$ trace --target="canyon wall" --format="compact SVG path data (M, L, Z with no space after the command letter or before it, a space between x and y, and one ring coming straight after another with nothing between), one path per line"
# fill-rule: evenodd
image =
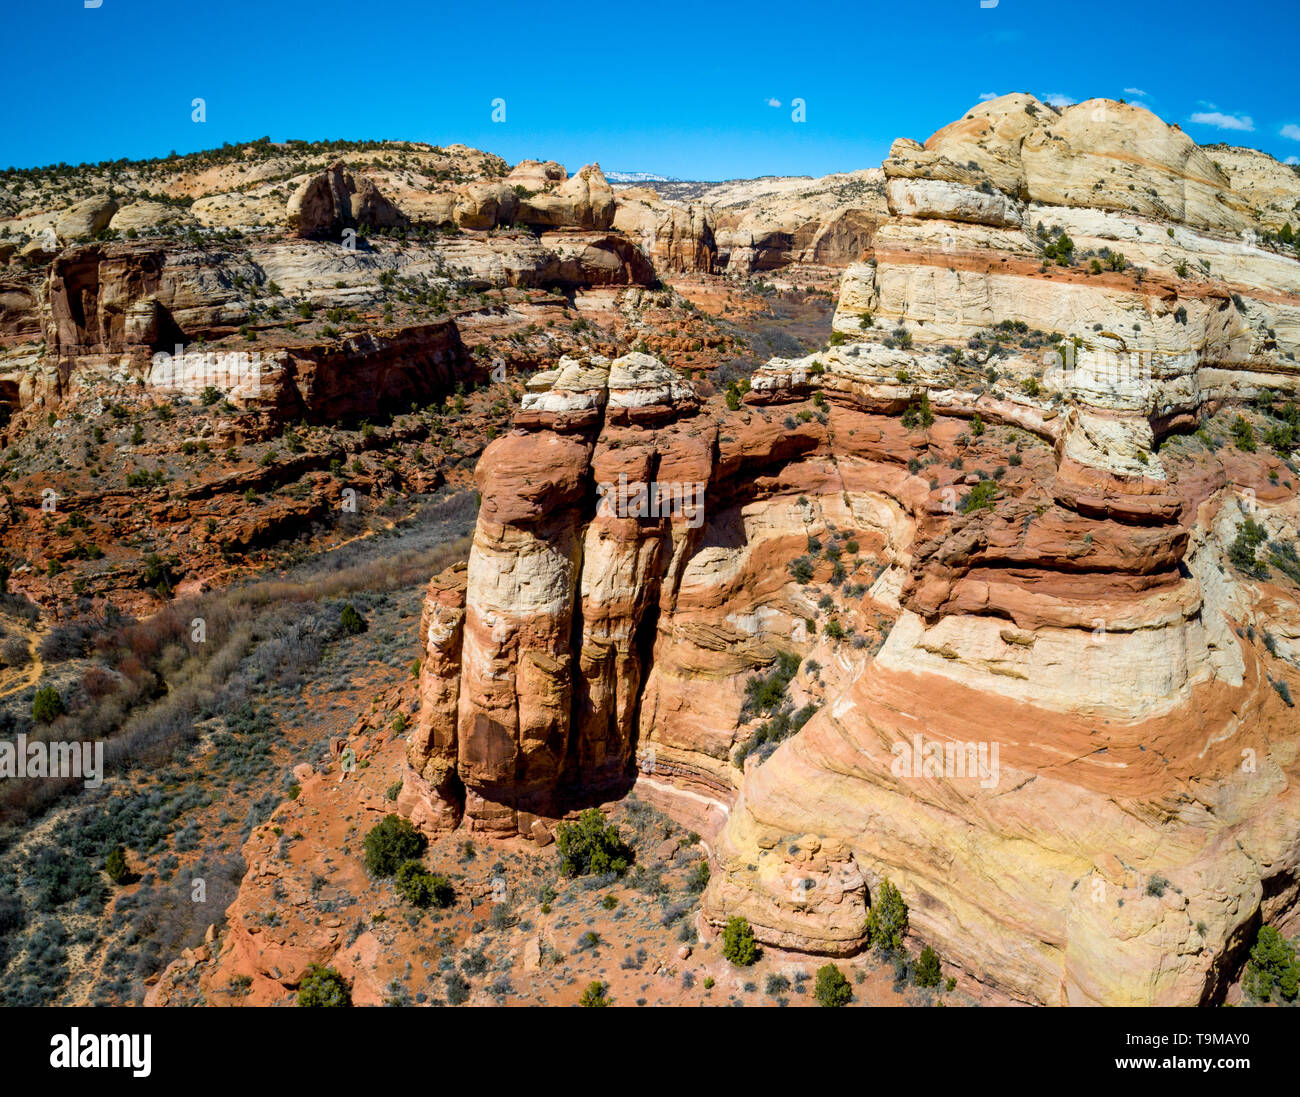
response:
M1295 544L1300 518L1292 468L1266 453L1180 442L1221 405L1296 395L1300 269L1293 252L1249 238L1278 204L1253 201L1256 173L1223 169L1183 135L1137 107L1095 100L1058 112L1024 95L981 105L925 144L898 142L883 169L889 209L844 277L831 347L799 360L772 360L741 390L701 406L675 372L644 356L564 362L532 381L512 433L489 446L477 471L483 502L468 571L435 579L426 602L421 716L400 805L423 824L547 838L553 821L571 808L620 794L635 780L683 817L712 819L713 872L703 911L715 925L742 913L771 945L835 956L866 946L865 917L880 881L893 880L911 908L911 932L969 979L1013 1000L1055 1004L1199 1003L1219 1000L1260 920L1295 918L1300 863L1296 725L1285 683L1295 681L1300 594L1286 575L1250 576L1229 561L1246 517L1275 545ZM799 656L782 709L765 708L749 683L770 674L782 651ZM698 498L703 507L648 510L635 486Z

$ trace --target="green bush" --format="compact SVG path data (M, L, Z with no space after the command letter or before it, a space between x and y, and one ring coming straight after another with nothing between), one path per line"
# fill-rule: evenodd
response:
M344 1007L351 1006L351 989L348 983L337 970L317 964L312 964L300 983L297 998L297 1005L301 1007Z
M847 1005L852 999L853 995L849 981L835 964L827 964L820 968L817 973L814 993L817 1001L822 1007L841 1007Z
M1258 1001L1270 1001L1276 993L1288 1001L1295 1000L1300 989L1300 962L1296 959L1295 949L1273 926L1263 926L1259 931L1256 942L1251 950L1243 981L1244 990Z
M793 578L802 585L806 585L814 577L814 569L812 563L807 557L803 556L796 559L788 565L788 569Z
M746 681L745 712L767 714L778 708L785 702L787 686L797 673L802 660L797 653L779 652L776 668L766 676L754 675Z
M390 814L368 832L364 840L365 864L368 871L376 876L393 876L403 864L416 859L422 855L427 845L427 841L408 820L395 814Z
M758 946L750 924L744 916L736 916L729 919L723 931L723 955L728 961L737 966L750 966L758 959Z
M346 634L355 635L365 632L368 626L365 620L350 602L342 607L340 618L340 624Z
M32 718L36 723L48 724L66 711L62 698L56 689L52 686L46 686L37 690L33 698L32 707Z
M592 981L582 993L579 1002L579 1006L588 1008L597 1007L607 1007L613 1004L608 995L608 986L602 981Z
M560 824L556 829L556 843L561 859L561 872L569 877L590 874L601 875L612 872L622 875L632 860L632 851L622 840L616 827L606 822L598 809L590 808L583 811L576 822Z
M1233 566L1245 573L1259 579L1267 578L1267 566L1260 563L1257 557L1257 549L1267 538L1266 529L1248 517L1239 528L1235 539L1229 549L1229 559Z
M916 965L914 977L916 985L920 987L937 987L941 980L941 969L939 955L927 944L923 949Z
M998 490L996 482L992 480L980 480L961 501L959 508L963 513L970 513L979 509L986 508L992 509L998 496Z
M897 888L886 877L879 887L869 910L866 928L869 944L884 951L896 951L900 949L908 927L908 909Z
M114 847L106 857L105 870L112 883L120 885L126 882L130 875L123 849L120 845Z
M1237 448L1246 452L1256 452L1256 441L1254 431L1251 423L1239 414L1234 420L1231 426L1231 431Z
M927 429L933 425L935 419L931 406L927 390L922 390L919 396L915 397L903 414L902 423L905 429L912 430L918 428Z
M454 902L455 892L447 877L431 873L417 860L409 860L402 863L396 873L396 887L400 895L414 906L421 908L433 907L444 910Z

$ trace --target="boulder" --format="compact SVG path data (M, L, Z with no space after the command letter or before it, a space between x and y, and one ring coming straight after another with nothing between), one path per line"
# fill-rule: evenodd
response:
M101 195L85 199L58 213L55 225L55 229L59 237L65 240L72 241L93 236L109 226L113 217L119 209L118 203L112 197Z
M568 174L564 167L555 161L541 161L526 159L517 164L506 178L505 182L511 186L518 185L536 192L544 191L568 179Z
M456 200L454 218L457 225L471 229L489 229L500 225L513 223L519 210L519 196L511 186L500 182L490 181L471 183L462 188Z
M132 229L137 231L153 229L162 226L184 227L194 223L194 219L183 208L148 200L127 203L116 211L109 224L110 228L122 233Z

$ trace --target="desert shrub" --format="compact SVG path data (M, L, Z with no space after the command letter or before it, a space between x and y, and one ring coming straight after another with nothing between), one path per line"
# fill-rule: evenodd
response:
M55 626L40 642L39 653L42 660L47 663L59 662L84 656L96 634L102 629L102 623L84 619Z
M922 987L937 987L941 980L941 968L939 955L927 944L923 949L917 962L914 974L914 979L917 986Z
M433 907L441 909L447 908L454 902L455 892L447 877L429 872L418 860L409 860L402 863L396 873L396 887L400 895L414 906L421 908Z
M445 977L446 990L448 1003L453 1006L461 1005L469 999L470 984L460 973L452 971L447 973Z
M121 885L126 882L129 876L129 871L123 849L119 844L111 850L106 859L105 870L111 881L115 884Z
M876 948L886 951L896 951L900 949L908 926L908 909L897 888L886 877L879 887L869 910L866 929L869 943Z
M592 981L583 992L579 1001L579 1006L588 1008L599 1007L607 1007L612 1005L612 1001L608 996L608 986L602 981Z
M729 919L723 931L723 956L735 966L750 966L758 959L758 945L748 920L742 916L736 916Z
M33 698L32 707L32 718L36 723L48 724L66 711L62 698L56 689L52 686L46 686L37 690Z
M788 565L788 569L792 577L802 585L806 584L813 578L814 572L811 560L805 555L797 558Z
M798 671L802 659L798 654L790 652L779 652L776 667L768 674L751 676L746 683L746 699L744 708L747 713L767 714L779 707L785 701L787 687Z
M425 837L416 830L409 820L395 814L390 814L368 832L364 840L365 864L368 871L376 876L392 876L407 862L414 860L422 855L427 845Z
M19 941L19 935L26 926L26 910L16 876L12 871L7 869L0 873L0 972L4 969L8 961Z
M841 1007L846 1005L852 1000L853 994L849 981L835 964L827 964L818 969L814 993L817 1003L824 1007Z
M1284 680L1270 678L1270 683L1279 696L1288 707L1294 707L1294 702L1288 685Z
M351 989L347 981L337 970L314 963L310 965L299 986L297 997L297 1005L301 1007L346 1007L351 1005Z
M982 480L973 486L971 491L961 500L960 507L961 513L969 513L984 508L993 509L998 495L998 488L995 480Z
M340 625L346 635L355 635L365 632L368 626L366 621L351 603L347 603L343 607L340 614Z
M922 390L919 395L912 400L902 417L902 424L905 429L912 430L918 428L926 429L933 425L934 417L927 390Z
M1271 1001L1276 994L1288 1001L1295 1000L1300 989L1300 963L1297 959L1295 948L1273 927L1265 925L1259 931L1255 945L1251 949L1243 981L1243 987L1252 997L1260 1001Z
M15 636L5 639L0 646L0 663L10 667L21 667L26 665L30 662L31 654L27 641L20 637Z
M561 860L561 872L566 876L602 875L610 872L621 875L631 863L632 851L623 841L616 827L606 822L598 809L590 808L583 811L576 822L560 824L556 829L556 844Z
M1247 452L1256 452L1256 440L1252 424L1239 414L1234 420L1230 428L1237 448Z
M1248 517L1239 528L1235 539L1229 549L1229 560L1237 569L1255 578L1266 578L1268 569L1257 560L1257 549L1267 538L1266 530L1252 519Z

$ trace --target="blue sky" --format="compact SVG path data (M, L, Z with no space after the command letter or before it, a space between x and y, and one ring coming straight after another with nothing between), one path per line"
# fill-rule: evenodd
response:
M1294 2L1051 2L958 0L833 3L742 2L564 3L289 0L99 0L8 0L7 7L6 108L0 127L0 167L154 156L252 139L389 137L474 145L516 161L527 156L559 160L572 170L595 159L607 170L641 170L694 179L824 173L877 165L897 135L923 139L989 93L1020 91L1075 101L1101 95L1143 103L1203 143L1221 141L1261 148L1283 159L1300 155L1300 97L1294 61ZM206 122L190 120L195 97L205 99ZM806 121L791 121L794 99L803 99ZM496 99L505 100L505 122L491 121Z

